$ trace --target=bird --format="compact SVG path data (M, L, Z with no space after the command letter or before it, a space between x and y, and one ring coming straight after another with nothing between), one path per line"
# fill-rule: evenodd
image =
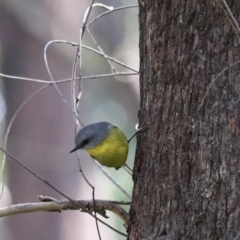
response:
M114 168L117 170L124 166L128 167L126 163L127 157L128 156L129 142L126 136L123 131L116 126L108 122L99 122L92 124L88 125L79 130L75 138L75 146L70 152L70 153L74 152L79 149L83 149L87 151L90 155L93 158L97 161L102 165L110 168Z

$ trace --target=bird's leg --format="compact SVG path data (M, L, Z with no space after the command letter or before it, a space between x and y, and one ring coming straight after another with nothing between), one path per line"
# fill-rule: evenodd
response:
M132 176L133 171L132 170L125 162L125 165L123 166L124 170Z
M133 171L125 162L125 165L123 167L126 172L132 176L133 176ZM139 177L137 178L143 179L143 176L137 173L135 173L134 176Z

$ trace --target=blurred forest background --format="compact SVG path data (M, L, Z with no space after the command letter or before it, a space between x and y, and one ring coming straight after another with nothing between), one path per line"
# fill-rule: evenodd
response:
M14 122L10 133L7 147L8 151L68 196L74 199L91 199L92 191L79 172L76 154L68 154L74 145L75 123L71 113L62 100L52 85L43 91L26 104ZM47 42L54 39L59 39L78 42L80 28L82 24L83 14L92 1L88 0L50 0L1 0L0 5L0 72L5 74L38 79L50 80L44 64L43 53L44 47ZM101 121L108 121L118 125L130 137L135 131L135 125L138 121L139 97L139 83L137 75L128 77L83 80L83 91L79 109L81 119L85 125ZM32 239L37 240L98 239L95 220L87 214L76 211L69 211L60 213L46 213L42 212L17 215L0 219L1 240ZM138 53L138 8L131 8L109 14L95 22L90 28L102 49L109 55L138 69L139 60ZM38 202L37 195L48 195L59 199L63 198L24 169L8 158L4 176L5 182L3 196L0 200L1 207L16 203ZM44 84L14 79L1 78L0 104L1 146L8 123L21 104ZM128 200L101 172L86 153L81 151L81 161L84 172L89 180L95 187L95 199ZM55 44L50 47L48 54L50 68L55 80L71 77L76 48L62 44ZM105 59L83 49L83 76L99 74L111 73L111 69ZM124 170L106 169L123 188L131 195L132 189L132 179ZM101 224L100 228L102 239L125 239ZM132 4L137 4L137 0L131 1L102 0L101 3L116 7ZM110 219L105 221L125 233L122 223L114 216L108 213ZM58 85L70 104L70 81ZM132 167L135 154L135 140L130 143L130 152L128 158L128 164ZM103 12L101 8L94 8L89 20ZM83 44L94 46L86 32Z

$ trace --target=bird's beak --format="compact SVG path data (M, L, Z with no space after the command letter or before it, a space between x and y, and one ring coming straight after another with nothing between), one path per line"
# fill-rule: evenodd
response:
M71 153L77 150L78 149L80 148L77 146L76 146L69 152Z

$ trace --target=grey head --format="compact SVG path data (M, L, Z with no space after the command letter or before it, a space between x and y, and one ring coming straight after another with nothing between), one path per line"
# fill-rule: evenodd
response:
M79 149L89 149L94 147L102 142L108 135L111 129L114 125L110 124L112 123L104 122L97 122L99 123L92 124L85 127L80 130L76 136L75 140L75 144L76 146L69 152L71 153Z

